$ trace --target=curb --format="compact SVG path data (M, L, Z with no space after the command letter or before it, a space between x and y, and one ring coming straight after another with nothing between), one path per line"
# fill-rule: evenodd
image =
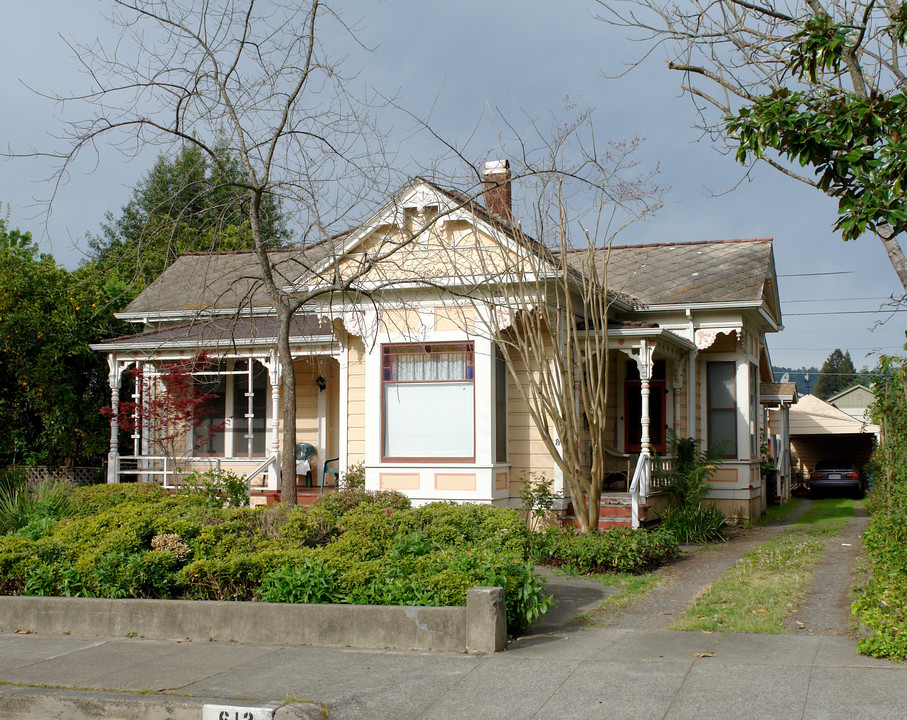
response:
M248 720L324 720L325 716L321 706L312 703L295 702L284 705L280 702L249 701L241 707L242 700L193 697L181 697L153 694L124 693L6 685L0 687L0 720L41 720L55 718L63 720L205 720L209 718L234 720L234 711L239 711L238 718Z

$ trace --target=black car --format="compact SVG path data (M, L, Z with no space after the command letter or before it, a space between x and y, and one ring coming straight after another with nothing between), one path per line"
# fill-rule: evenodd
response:
M862 472L858 469L853 461L839 458L833 459L819 460L809 475L809 485L810 495L815 495L821 493L846 493L855 498L861 498L865 491L865 478Z

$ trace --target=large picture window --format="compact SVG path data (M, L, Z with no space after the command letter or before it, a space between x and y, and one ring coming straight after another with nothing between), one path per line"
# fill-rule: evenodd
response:
M720 446L725 457L737 458L737 429L736 424L737 414L736 391L736 364L733 360L721 362L708 362L707 367L708 427L708 439L709 447Z
M474 370L474 352L472 343L454 344L427 344L387 345L383 347L383 455L385 459L406 461L427 459L440 460L473 461L475 454Z

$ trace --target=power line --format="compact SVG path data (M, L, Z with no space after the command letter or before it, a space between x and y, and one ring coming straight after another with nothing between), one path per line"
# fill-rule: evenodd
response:
M777 275L778 278L789 277L803 277L826 276L837 275L854 274L858 274L861 272L868 272L866 271L831 271L829 272L816 272L792 274L781 274Z
M894 308L890 309L864 310L833 311L794 313L784 313L784 317L807 316L842 315L855 314L883 314L907 312L907 308Z
M844 297L828 298L801 299L789 300L783 300L782 305L797 303L820 302L851 301L883 301L893 300L892 296L881 296L879 297L867 297L845 298Z

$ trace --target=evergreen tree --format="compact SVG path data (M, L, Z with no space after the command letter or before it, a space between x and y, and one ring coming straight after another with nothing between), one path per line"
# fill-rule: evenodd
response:
M118 218L109 212L99 234L88 236L89 260L81 271L109 289L120 293L120 306L124 305L149 284L180 255L187 252L252 249L253 245L247 210L248 192L242 182L242 170L235 158L228 159L225 171L219 170L197 146L187 144L173 157L160 155L153 167L139 183ZM285 245L288 234L276 200L273 196L265 196L262 210L263 232L273 246Z
M827 399L857 383L856 371L848 350L845 354L839 349L835 349L828 357L820 370L815 383L813 394L822 399Z

